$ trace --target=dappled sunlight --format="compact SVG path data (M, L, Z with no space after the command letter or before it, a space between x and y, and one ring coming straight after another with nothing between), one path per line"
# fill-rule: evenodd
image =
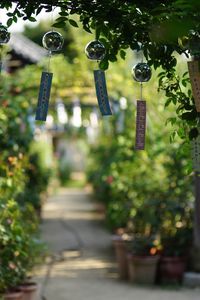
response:
M71 270L89 270L102 269L106 270L107 269L116 267L116 264L96 258L84 258L80 260L72 260L72 259L60 265L56 265L54 269L60 271L58 270L62 270L66 269L67 271L67 268Z
M61 256L61 262L56 262L50 263L45 266L38 269L36 273L37 273L37 277L45 277L49 268L51 274L52 272L54 277L59 277L64 276L68 278L74 278L82 276L87 277L91 277L96 276L114 278L118 278L118 275L116 271L116 263L113 263L100 258L78 258L79 252L74 253L66 252L66 255ZM77 259L76 257L75 253L77 255Z
M63 215L63 219L74 220L97 220L95 221L100 220L104 220L104 214L101 214L93 212L81 212L81 211L79 212L75 211L77 212L70 211L70 215L66 214L67 215Z

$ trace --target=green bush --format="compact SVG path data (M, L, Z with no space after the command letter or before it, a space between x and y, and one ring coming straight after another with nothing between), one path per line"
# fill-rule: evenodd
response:
M38 253L40 257L43 252L44 248L41 243L39 248L38 246L39 244L36 234L38 230L36 220L34 220L34 211L29 207L24 208L23 213L20 209L19 205L14 200L10 200L5 203L1 204L0 215L0 255L1 259L0 270L0 292L2 293L6 291L11 290L17 286L25 281L27 277L29 272L35 264ZM32 215L29 221L26 217Z
M116 133L116 124L117 120L113 118L110 124L110 134L106 134L102 129L102 134L98 145L91 149L91 155L93 159L88 172L89 181L92 182L95 192L95 196L106 204L106 222L109 228L114 231L119 227L127 227L135 234L144 237L159 235L163 246L163 253L171 252L175 255L183 253L183 249L188 250L187 244L191 245L193 221L192 222L193 206L193 180L188 171L190 168L190 148L180 140L169 144L169 137L167 129L159 130L158 125L152 120L151 126L147 128L146 151L134 151L134 122L132 116L134 108L130 106L126 113L125 125L123 133ZM175 247L172 242L176 240Z

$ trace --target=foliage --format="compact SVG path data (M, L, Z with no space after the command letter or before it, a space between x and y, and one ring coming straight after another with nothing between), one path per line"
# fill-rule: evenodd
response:
M40 191L45 191L50 173L48 169L48 174L44 174L42 162L45 161L37 156L35 160L33 149L33 125L31 121L32 111L30 103L33 100L21 94L17 84L17 76L1 73L1 88L2 94L0 98L0 147L1 151L0 164L0 252L1 259L0 270L0 291L3 292L14 287L18 284L24 281L29 272L38 260L38 256L43 253L44 247L38 239L38 221L34 209L30 203L33 202L34 192L39 196ZM26 195L26 202L22 203L22 199L21 195ZM35 174L34 182L29 183L33 178L33 173ZM29 188L27 196L27 186ZM36 172L32 172L35 168Z
M194 103L194 98L192 97L192 93L190 87L188 87L189 80L188 76L188 72L184 72L182 75L177 74L176 70L172 69L170 73L162 72L159 74L159 78L160 90L164 90L166 97L166 101L165 106L167 109L169 105L173 104L176 108L176 116L169 118L167 122L170 122L175 128L174 132L174 136L177 135L182 139L187 140L189 137L190 141L198 136L199 118L200 114L196 110Z
M34 250L38 242L34 236L37 228L36 224L36 220L33 220L34 211L29 207L24 207L24 211L21 211L17 203L13 200L10 200L5 203L1 203L0 218L1 223L0 230L0 254L1 258L0 273L0 291L3 292L10 290L14 288L25 280L27 273L35 262L34 256L37 254ZM27 220L27 213L30 217L30 212L32 215L32 220ZM40 255L43 250L40 245Z
M22 193L19 194L17 198L19 203L23 206L26 202L31 203L36 210L41 209L42 204L41 201L41 197L42 193L46 192L52 172L52 165L51 163L52 155L49 151L49 145L43 142L32 142L30 146L29 160L29 164L25 171L25 175L27 179L26 181L26 185ZM48 159L48 163L44 161Z
M60 182L62 186L65 186L68 182L70 180L71 170L72 172L71 167L72 166L68 165L70 164L64 161L63 163L62 160L59 161L58 173Z
M37 198L37 202L39 202L40 193L46 189L47 187L50 176L50 166L45 166L46 157L50 155L44 150L48 147L44 144L39 148L39 143L33 143L34 131L34 126L32 120L33 112L34 108L32 104L33 102L33 98L29 93L29 97L21 92L22 87L19 87L20 76L2 73L1 78L1 87L3 94L0 100L1 105L0 110L0 143L1 155L0 180L1 196L5 199L16 198L23 194L26 200ZM52 162L52 156L48 159Z
M74 13L78 15L85 31L90 33L95 30L97 37L101 36L108 49L108 53L104 64L107 60L116 61L116 56L119 50L122 57L124 57L126 49L129 47L133 50L138 50L143 44L144 53L146 57L156 67L161 65L169 69L176 64L173 55L173 51L176 50L180 53L184 52L177 44L177 37L180 37L187 33L189 29L198 29L199 24L198 19L198 14L196 9L198 5L197 0L193 0L192 5L185 5L184 1L174 0L167 1L157 0L145 2L146 1L126 1L122 2L114 0L110 1L102 1L97 3L92 1L78 0L80 1L56 1L52 4L44 4L50 1L41 1L29 2L27 1L19 2L12 12L8 13L9 18L8 25L19 18L28 19L34 22L33 14L39 14L42 10L51 11L53 5L60 7L59 17L56 22L55 27L62 28L67 23L75 27L80 26L73 17ZM11 8L12 1L6 0L1 3L1 8ZM181 22L183 20L188 22ZM173 32L171 29L173 25ZM111 14L112 18L109 17Z
M189 3L185 0L173 0L165 1L161 0L147 1L125 1L123 2L115 0L98 2L81 0L75 1L61 1L57 0L52 4L60 8L59 16L53 26L64 29L67 23L76 28L81 23L84 30L89 33L95 32L97 38L101 40L105 45L107 49L107 54L104 60L100 63L100 67L104 69L108 68L109 62L116 62L119 54L124 60L128 49L136 51L142 50L148 63L156 69L162 67L165 73L161 76L167 78L164 90L173 88L174 100L169 100L173 97L167 95L166 104L172 103L176 105L179 101L179 107L177 113L179 119L181 112L184 122L177 122L177 132L184 137L192 139L196 137L199 117L195 107L192 95L180 90L180 85L172 83L175 80L177 84L180 79L176 77L176 71L177 60L175 56L175 52L181 55L183 52L188 58L188 50L192 55L194 54L199 58L200 50L197 45L199 40L199 5L198 0L194 0ZM35 2L24 1L18 3L12 12L8 12L8 26L13 22L17 22L17 18L28 19L35 22L34 14L38 15L43 9L48 12L52 11L52 5L49 1ZM10 9L12 1L6 0L1 3L0 7ZM187 42L185 47L183 41L191 38L191 29L195 34L195 43L191 42ZM184 85L191 86L184 78ZM74 14L79 15L79 20L77 23L77 15L74 19ZM168 79L171 81L166 86ZM187 128L185 131L185 124Z
M147 140L145 151L134 151L134 119L133 117L135 106L130 103L125 114L124 132L117 132L118 117L111 120L109 132L102 131L101 138L98 145L92 149L91 154L94 160L90 167L89 174L89 179L93 184L97 197L106 204L106 212L107 224L110 229L114 230L119 227L128 227L135 235L145 239L154 236L160 236L165 254L170 251L175 255L181 254L188 249L186 246L191 241L193 224L192 220L193 206L193 192L192 177L189 170L191 170L189 163L190 151L189 145L181 141L171 144L168 143L168 132L170 128L160 129L160 123L157 116L151 114L156 111L155 106L158 106L159 100L152 101L148 114ZM163 117L164 111L159 109L159 119ZM172 246L171 240L176 240L175 247ZM115 139L111 138L115 135Z
M144 236L136 235L130 243L129 241L128 247L129 251L133 254L137 256L153 256L159 254L160 254L161 249L161 245L159 239L154 236Z

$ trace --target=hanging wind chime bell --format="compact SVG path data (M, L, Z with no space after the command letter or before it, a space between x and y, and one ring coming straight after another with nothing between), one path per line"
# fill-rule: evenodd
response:
M44 48L48 50L49 61L47 71L43 72L42 73L39 92L38 101L36 112L36 120L45 121L46 121L48 110L50 96L52 81L53 75L54 74L49 72L50 66L50 62L52 53L55 52L59 51L62 49L64 41L63 36L58 32L53 30L48 32L43 36L42 42Z
M99 108L103 116L109 115L113 115L112 114L109 102L106 84L105 72L99 69L98 70L94 70L94 76L96 91L97 98L99 106ZM86 55L88 59L99 62L103 60L105 57L106 53L106 49L103 43L97 40L93 40L86 45L85 50Z
M46 49L50 52L54 52L59 51L62 49L64 41L63 37L59 32L55 31L49 31L44 35L42 40L43 46Z
M100 41L96 40L90 42L86 45L85 52L87 56L90 60L100 61L103 60L106 54L106 49L104 45Z
M144 150L145 148L145 144L146 124L146 102L143 98L142 91L143 93L143 84L144 82L148 82L151 78L152 74L151 70L148 64L143 62L140 62L135 65L132 69L132 75L134 80L138 82L140 82L141 90L141 99L137 101L137 105L136 124L136 128L135 149L138 150Z
M135 81L142 83L144 82L148 82L151 78L152 73L150 68L148 64L146 63L140 62L142 63L138 63L133 67L132 71L132 75Z

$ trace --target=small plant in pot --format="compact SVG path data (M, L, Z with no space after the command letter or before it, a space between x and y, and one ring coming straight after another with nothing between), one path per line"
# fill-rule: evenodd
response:
M121 279L128 279L128 265L127 256L128 246L132 239L132 236L129 234L125 233L123 229L118 229L117 234L112 236L112 241L114 246L117 264L118 272L120 280Z
M189 256L192 239L192 228L179 228L175 230L174 235L165 235L161 238L163 249L161 257L159 264L159 277L162 283L181 283L183 276L184 272L186 269Z
M159 259L159 255L161 248L159 239L155 236L149 235L145 236L145 235L136 234L133 239L133 240L129 245L129 252L127 257L128 259L129 277L130 281L135 283L150 284L154 284L156 279L157 266Z
M185 269L186 269L189 258L192 241L193 233L192 235L193 227L193 207L191 202L189 201L177 199L177 200L170 199L166 199L162 210L160 214L162 215L162 220L160 228L160 232L162 247L163 248L161 257L159 265L159 278L162 283L181 283Z

